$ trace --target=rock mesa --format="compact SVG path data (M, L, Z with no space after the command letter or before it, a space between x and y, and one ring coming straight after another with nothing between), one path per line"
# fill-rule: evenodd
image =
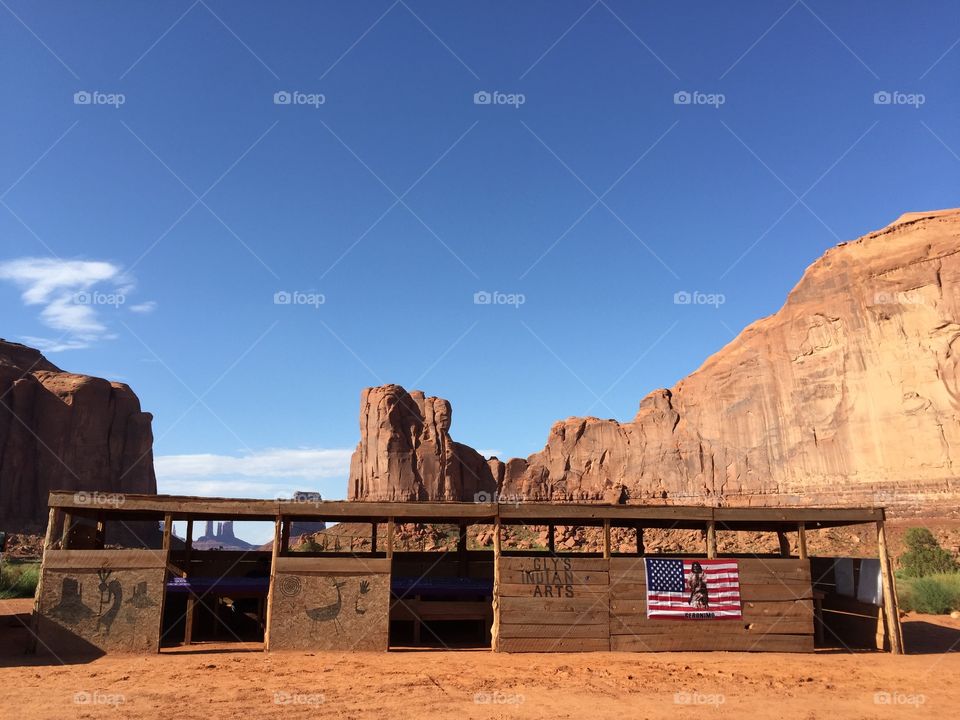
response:
M632 422L574 416L552 426L544 449L524 459L478 461L477 453L449 438L450 404L394 385L364 390L361 411L361 440L351 465L350 496L358 499L471 500L475 491L493 491L526 499L625 502L702 503L724 505L821 505L884 504L900 513L933 508L960 498L960 251L960 210L906 214L884 229L830 249L807 269L777 314L756 321L672 389L659 389L644 397Z

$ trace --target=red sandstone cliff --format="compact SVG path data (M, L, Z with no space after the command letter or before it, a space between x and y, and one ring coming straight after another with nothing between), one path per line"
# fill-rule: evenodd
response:
M0 340L0 529L15 531L42 531L47 519L47 498L49 491L57 489L129 493L156 493L156 482L153 465L151 415L141 411L139 399L127 385L61 371L34 349Z
M370 398L402 397L399 386L364 390L360 441L351 471L350 492L354 498L472 499L469 489L493 486L501 493L529 499L630 501L755 505L882 503L903 511L946 503L956 506L960 493L960 270L960 210L906 214L886 228L833 248L809 267L778 313L753 323L674 388L658 390L644 398L632 422L573 417L554 424L543 450L525 459L489 460L490 476L468 463L452 462L466 450L449 439L449 403L430 398L444 422L419 422L396 410L370 412ZM464 467L470 467L471 484L464 483Z

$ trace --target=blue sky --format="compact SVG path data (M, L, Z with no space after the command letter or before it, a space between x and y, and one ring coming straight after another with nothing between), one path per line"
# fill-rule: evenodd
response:
M903 212L958 206L960 6L950 2L593 2L190 2L4 2L0 3L0 235L0 335L47 348L51 359L65 369L123 380L135 389L154 421L160 491L271 496L297 488L344 496L348 454L358 439L358 398L362 387L393 381L452 401L454 438L505 458L537 451L557 418L586 414L630 420L645 393L678 381L755 319L776 311L808 265L829 247L885 225ZM684 291L718 302L676 304ZM476 304L476 292L496 292L495 302Z

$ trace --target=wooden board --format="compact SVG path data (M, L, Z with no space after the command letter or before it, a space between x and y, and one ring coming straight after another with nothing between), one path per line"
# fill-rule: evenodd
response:
M271 650L387 650L390 596L390 574L296 574L278 571L272 581L270 591L272 599L269 632Z
M546 638L514 638L501 636L499 648L501 652L572 652L595 651L608 651L610 647L610 641L606 636L599 638L584 638L568 637Z
M559 570L536 571L530 570L507 570L501 569L500 579L502 583L511 584L555 584L578 585L601 585L606 586L608 582L608 573L604 571L592 570L583 571Z
M102 652L157 653L161 618L164 574L163 567L114 569L109 567L68 569L43 567L42 595L38 598L39 620L38 652L51 652L58 656L80 653ZM118 553L131 551L107 551Z
M134 549L114 550L51 550L44 552L43 567L50 570L59 569L128 569L165 568L165 550Z
M646 619L646 617L631 616L625 617L611 616L610 625L610 634L663 635L669 637L700 637L718 635L809 634L813 634L813 618L774 618L766 620L713 620L695 621Z
M276 572L293 573L341 573L347 575L353 575L369 573L378 574L389 573L391 561L387 558L340 557L334 558L310 557L283 556L276 558Z
M814 644L812 635L792 635L738 636L705 634L699 637L686 638L682 637L647 635L610 635L610 649L614 651L642 652L681 651L725 651L804 652L813 652Z
M558 629L557 627L531 623L529 624L502 624L500 631L500 638L507 638L607 638L609 634L609 627L608 623L592 624L571 624Z
M541 556L505 556L500 558L500 571L507 571L512 570L534 572L546 571L583 573L590 571L606 573L611 560L602 558L579 558L567 556L555 557L545 553Z
M502 583L499 589L502 597L565 597L569 598L602 595L606 596L608 592L607 585L553 585L518 583Z

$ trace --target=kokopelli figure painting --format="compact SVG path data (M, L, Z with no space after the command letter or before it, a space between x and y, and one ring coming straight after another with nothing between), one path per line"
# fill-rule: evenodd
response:
M109 634L110 629L120 609L123 594L120 582L115 579L110 580L113 571L103 568L98 573L99 580L100 602L97 620L97 631L103 628L105 634Z

